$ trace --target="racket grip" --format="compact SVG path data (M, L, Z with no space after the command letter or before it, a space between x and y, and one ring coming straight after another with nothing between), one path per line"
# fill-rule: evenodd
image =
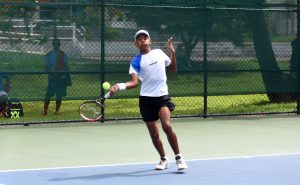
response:
M110 96L110 92L106 93L108 94L105 94L104 98L109 98Z

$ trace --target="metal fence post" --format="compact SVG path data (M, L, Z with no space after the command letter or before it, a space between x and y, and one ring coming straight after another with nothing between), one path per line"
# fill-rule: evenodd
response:
M297 83L297 88L296 92L297 96L296 95L297 101L297 113L299 116L300 112L300 91L299 93L300 87L300 57L298 52L296 52L296 59L297 63L296 67L297 81L296 79ZM297 30L296 47L299 48L300 48L300 41L299 43L300 35L300 0L297 0Z
M105 81L105 47L105 0L98 0L101 1L101 20L100 28L101 36L100 34L101 40L101 70L100 68L101 74L101 83L102 85ZM103 122L105 121L105 110L106 109L102 108L101 112L103 116L102 115L101 122ZM104 95L104 90L101 84L101 97L105 96ZM103 102L101 102L103 105L104 101L105 100L100 100Z
M204 118L207 118L207 114L208 100L208 79L207 55L207 10L205 6L204 10L203 19L204 23L203 30L203 61L204 59L203 63L204 81L204 87L203 91L204 95L203 94L204 98L203 113Z

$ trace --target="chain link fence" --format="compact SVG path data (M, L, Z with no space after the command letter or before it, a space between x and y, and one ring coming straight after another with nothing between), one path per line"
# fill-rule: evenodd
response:
M168 53L165 45L168 37L173 36L178 66L178 73L168 75L169 91L176 108L172 115L176 117L203 117L221 115L276 113L299 113L299 37L298 20L299 6L296 1L247 1L243 3L236 1L179 1L174 0L154 1L135 0L77 1L51 1L44 0L33 2L0 2L0 75L5 88L5 76L9 77L11 86L9 92L9 98L18 98L23 106L25 116L15 119L0 117L1 124L81 121L76 108L85 100L97 98L105 93L101 86L105 80L112 84L129 80L128 70L130 61L138 52L134 44L134 35L137 30L144 29L149 30L152 41L151 49L160 48ZM133 119L140 118L138 103L139 88L121 92L106 102L105 119ZM54 114L56 106L56 96L52 97L47 116L42 116L49 78L54 75L67 73L71 75L72 85L67 87L67 92L63 99L59 114ZM45 63L53 48L53 40L59 40L68 68L59 72L45 69Z

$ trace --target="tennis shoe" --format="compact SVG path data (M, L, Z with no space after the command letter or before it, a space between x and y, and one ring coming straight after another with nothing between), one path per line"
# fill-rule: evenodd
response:
M178 170L183 170L188 168L188 167L185 161L181 158L177 160L176 161L176 165L177 163Z
M160 160L160 162L155 166L155 170L163 170L168 168L169 166L169 162L167 158L164 160Z

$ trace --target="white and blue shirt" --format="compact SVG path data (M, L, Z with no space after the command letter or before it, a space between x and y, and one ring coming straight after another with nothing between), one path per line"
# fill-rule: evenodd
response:
M159 49L155 49L144 55L140 54L133 58L130 65L129 74L136 74L140 77L139 78L142 83L141 87L140 96L157 97L165 95L169 94L168 93L167 79L166 72L166 66L168 66L172 63L170 59L163 51Z

